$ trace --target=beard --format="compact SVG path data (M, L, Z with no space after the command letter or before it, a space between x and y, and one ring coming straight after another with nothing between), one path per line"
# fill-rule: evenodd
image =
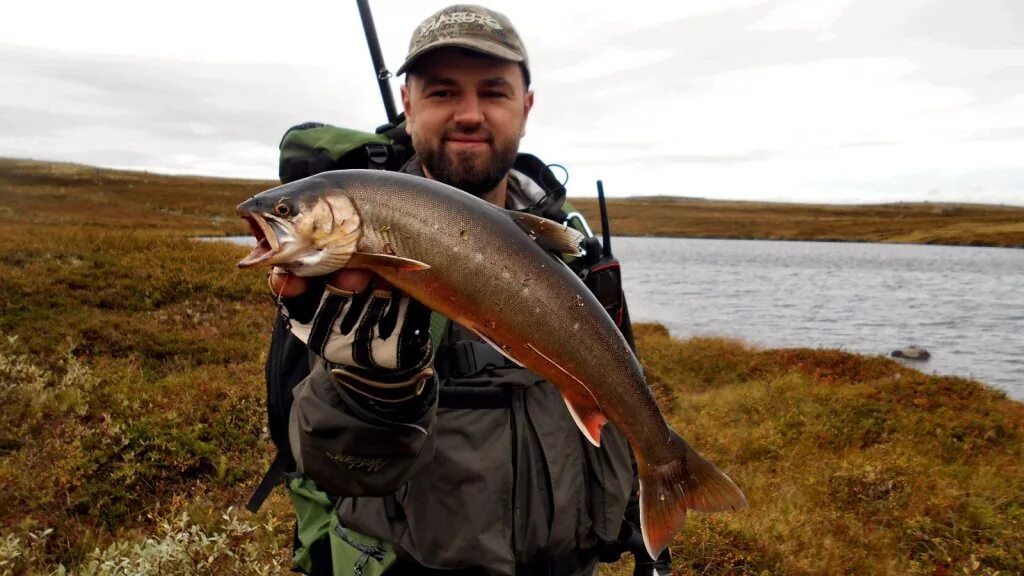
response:
M493 134L489 134L486 142L488 146L483 150L474 150L454 151L445 145L449 135L445 134L438 142L427 142L414 137L413 145L424 166L433 178L445 184L458 188L475 196L480 197L494 189L508 173L512 166L518 152L519 136L515 135L505 140L497 140Z

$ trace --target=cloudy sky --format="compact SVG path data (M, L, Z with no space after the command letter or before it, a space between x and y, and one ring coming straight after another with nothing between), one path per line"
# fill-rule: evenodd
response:
M1017 0L689 0L677 2L544 2L495 0L487 4L512 18L530 51L537 100L522 149L568 167L570 195L593 194L594 180L602 178L610 195L666 195L815 202L964 201L1024 205L1024 2ZM287 2L180 0L173 2L34 0L4 7L0 38L0 156L39 158L162 172L277 178L277 142L287 127L310 119L370 130L385 119L354 0ZM393 71L402 61L411 31L423 19L449 2L370 0L386 60Z

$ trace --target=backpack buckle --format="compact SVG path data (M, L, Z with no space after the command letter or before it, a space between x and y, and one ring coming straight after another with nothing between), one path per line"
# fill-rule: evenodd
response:
M385 170L390 154L387 146L380 144L369 144L365 146L369 163L369 167L372 169Z

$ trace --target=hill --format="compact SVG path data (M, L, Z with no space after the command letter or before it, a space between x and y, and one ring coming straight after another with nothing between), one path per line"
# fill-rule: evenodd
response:
M690 198L646 197L609 200L608 206L614 234L630 236L670 236L704 238L882 242L1024 247L1024 207L966 204L821 205L703 200ZM198 234L244 234L248 230L234 214L233 207L247 196L277 184L273 181L266 181L187 176L170 176L139 172L110 170L72 164L0 159L0 182L4 195L0 217L30 218L38 222L60 222L69 219L95 224L177 228L184 226ZM601 229L596 198L571 198L572 203L583 213L596 233Z

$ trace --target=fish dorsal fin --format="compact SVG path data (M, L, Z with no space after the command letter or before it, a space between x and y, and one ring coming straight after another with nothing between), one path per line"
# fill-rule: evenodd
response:
M518 226L540 245L547 249L575 256L581 255L580 244L584 238L583 234L565 224L560 224L548 219L528 213L509 211L509 215Z
M430 269L429 265L419 261L402 257L383 254L375 254L360 252L353 252L346 265L355 268L363 268L371 270L384 269L390 269L410 271L423 270Z

